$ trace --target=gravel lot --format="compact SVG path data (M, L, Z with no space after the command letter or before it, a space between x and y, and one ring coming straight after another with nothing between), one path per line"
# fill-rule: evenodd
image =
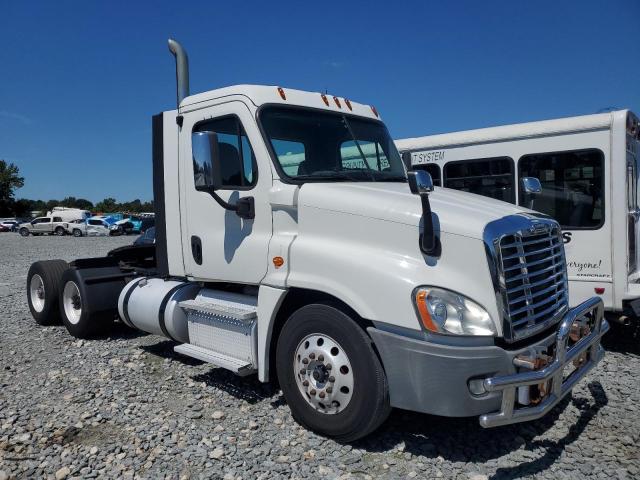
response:
M277 386L260 384L255 377L239 378L223 370L173 354L173 343L158 337L120 329L107 338L81 342L69 336L63 326L40 327L30 318L25 295L26 274L31 261L46 259L102 255L111 249L131 242L132 238L21 237L5 232L0 238L0 478L246 478L457 478L478 480L488 478L640 478L640 415L640 349L626 332L611 332L606 343L609 351L603 363L549 416L537 422L488 430L480 428L476 419L449 419L396 411L377 433L353 445L341 445L301 429L293 420Z

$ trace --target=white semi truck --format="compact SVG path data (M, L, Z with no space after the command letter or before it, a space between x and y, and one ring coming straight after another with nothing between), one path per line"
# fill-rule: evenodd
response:
M640 122L637 115L627 109L611 112L397 140L396 144L409 169L423 169L430 173L435 183L442 186L479 194L532 208L556 219L562 226L569 274L570 305L576 305L595 294L602 297L608 319L624 324L635 323L635 330L640 332L640 197L638 189L640 153ZM523 191L521 180L526 177L537 177L541 184L541 192L533 197Z
M245 375L256 373L261 382L277 379L295 419L310 429L344 441L360 438L382 424L392 406L444 416L478 416L482 426L490 427L541 418L605 355L599 341L608 328L600 298L591 298L573 309L568 306L566 267L560 227L554 220L516 206L446 189L434 188L426 171L406 174L400 157L375 108L337 97L271 86L238 85L189 96L187 57L178 42L168 42L177 62L178 108L153 117L153 178L156 215L156 244L118 248L102 258L42 261L32 264L27 277L28 304L37 323L51 323L59 316L71 334L83 338L107 329L117 316L128 326L175 340L175 351Z

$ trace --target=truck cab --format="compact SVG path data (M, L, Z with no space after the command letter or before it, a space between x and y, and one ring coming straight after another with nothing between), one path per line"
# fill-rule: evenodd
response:
M376 108L340 97L273 86L239 85L189 96L185 53L175 41L169 44L178 62L178 108L153 117L153 173L156 243L119 249L102 258L33 265L27 279L28 302L35 319L43 324L54 319L56 307L67 329L75 336L90 336L107 327L116 315L126 325L176 341L175 351L243 375L256 374L262 382L277 378L296 421L325 435L348 442L368 434L383 422L392 407L448 416L478 416L482 426L490 427L539 418L556 405L604 355L599 339L608 330L600 299L593 298L570 310L568 303L566 268L560 226L553 220L517 206L434 186L426 172L407 172Z

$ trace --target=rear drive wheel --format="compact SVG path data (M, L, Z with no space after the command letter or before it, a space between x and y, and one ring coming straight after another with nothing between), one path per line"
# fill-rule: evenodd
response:
M54 233L54 234L58 236L62 236L65 234L65 230L63 227L59 226L55 228Z
M30 236L29 235L29 230L25 227L23 227L19 229L19 234L24 237Z
M27 280L27 295L29 308L33 317L38 324L43 325L50 325L59 322L60 319L58 305L59 288L63 272L68 268L67 262L60 260L51 260L49 261L41 261L33 263L28 271Z
M307 428L341 441L353 441L368 435L384 422L390 411L388 385L384 371L367 334L349 315L330 305L314 304L300 308L287 320L279 337L276 352L276 364L278 379L286 400L296 421Z
M65 271L62 277L60 292L59 309L63 323L71 335L78 338L89 338L104 333L113 322L114 317L108 318L103 314L95 312L96 308L95 302L98 299L92 298L88 295L88 291L84 282L76 269L72 268Z
M81 237L82 235L82 231L79 229L73 229L73 233L72 231L74 237Z

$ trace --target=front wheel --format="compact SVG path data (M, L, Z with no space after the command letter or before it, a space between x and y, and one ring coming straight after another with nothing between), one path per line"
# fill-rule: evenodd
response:
M25 237L29 236L29 230L27 228L23 227L24 228L20 228L19 233L21 236Z
M379 359L373 349L371 340L366 333L349 315L331 305L313 304L300 308L287 320L279 337L276 352L276 367L279 382L286 400L296 421L307 428L344 442L354 441L369 434L384 422L390 411L388 386L385 374Z

